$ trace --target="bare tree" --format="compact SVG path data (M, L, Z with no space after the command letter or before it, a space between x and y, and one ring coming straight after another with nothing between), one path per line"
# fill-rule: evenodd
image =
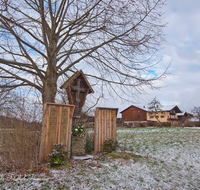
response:
M195 115L193 117L197 118L200 122L200 107L195 107L190 111Z
M31 86L41 93L43 103L48 102L55 102L55 98L58 86L64 79L68 78L77 70L82 69L93 86L103 94L104 91L113 92L122 98L136 91L140 92L145 85L154 88L154 81L158 80L165 72L159 76L151 75L151 70L154 69L157 63L150 59L160 47L164 40L162 30L165 26L162 22L162 8L164 5L164 0L68 0L10 0L8 1L1 1L0 22L0 63L1 79L6 78L9 84L1 85L2 89L3 87L16 88L20 86Z
M162 111L162 107L161 109L162 106L160 102L160 100L159 102L155 96L152 101L148 104L148 108L154 115L158 122L159 122L160 126L162 126L160 121L157 115L158 113L158 111Z

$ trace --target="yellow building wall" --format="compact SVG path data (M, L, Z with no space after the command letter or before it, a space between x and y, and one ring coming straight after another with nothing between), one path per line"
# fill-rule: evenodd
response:
M167 122L168 120L167 121L169 113L170 112L164 111L158 111L156 115L157 116L158 116L159 121L162 122ZM158 121L155 117L155 113L153 112L154 113L148 112L147 113L147 120L150 121ZM150 116L153 116L153 118L150 118ZM164 116L164 118L161 118L161 116Z

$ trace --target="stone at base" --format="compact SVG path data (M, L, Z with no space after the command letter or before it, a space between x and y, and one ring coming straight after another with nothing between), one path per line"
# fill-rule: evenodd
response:
M82 136L72 136L72 143L71 141L72 145L72 156L84 155L85 153L85 136L83 133Z
M93 156L91 155L85 155L83 156L73 156L72 158L76 160L80 159L81 160L93 159Z

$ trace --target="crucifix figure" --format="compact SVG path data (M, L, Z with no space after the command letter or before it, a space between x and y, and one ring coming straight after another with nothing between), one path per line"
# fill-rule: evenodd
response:
M76 91L77 91L76 103L75 114L75 115L79 115L79 104L81 100L79 97L80 93L80 92L84 92L86 90L84 88L80 88L80 79L77 79L77 86L72 86L72 89Z

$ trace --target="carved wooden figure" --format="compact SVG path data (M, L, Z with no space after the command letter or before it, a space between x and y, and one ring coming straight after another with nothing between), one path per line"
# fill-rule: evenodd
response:
M60 88L62 89L65 88L68 96L69 104L71 104L75 105L75 113L73 113L77 116L79 115L85 102L87 94L94 93L94 92L92 88L87 79L82 71L83 70L78 71L63 84Z

